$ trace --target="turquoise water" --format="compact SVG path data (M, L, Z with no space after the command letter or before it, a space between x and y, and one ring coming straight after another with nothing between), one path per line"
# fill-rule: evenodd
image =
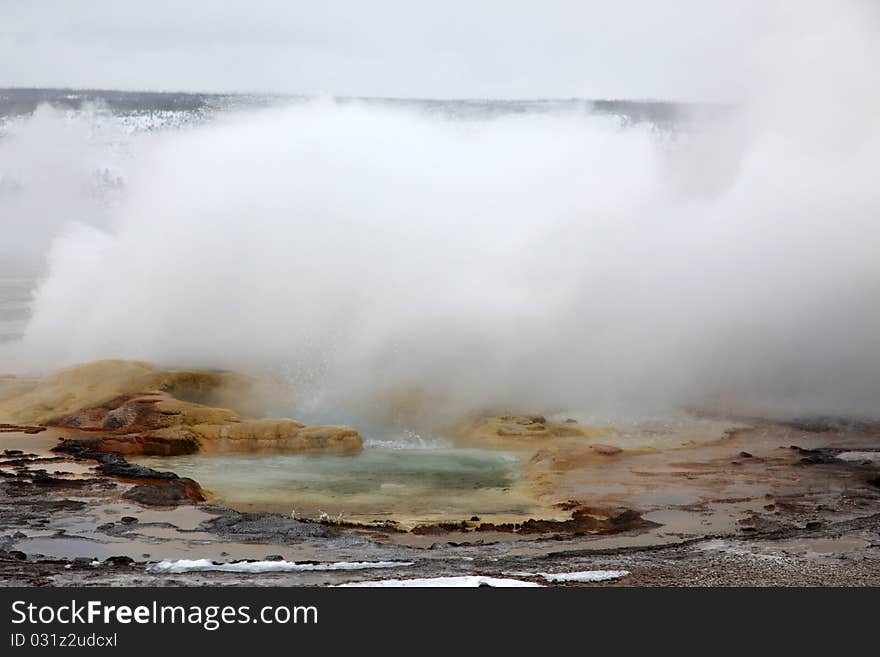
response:
M186 456L138 458L137 462L159 469L167 469L194 479L215 495L218 502L243 510L294 511L301 517L318 517L322 511L335 518L341 513L344 518L376 518L398 516L431 518L468 516L483 513L521 513L526 505L516 492L517 458L509 453L489 450L444 448L434 449L397 449L369 448L354 456L262 453L199 454Z

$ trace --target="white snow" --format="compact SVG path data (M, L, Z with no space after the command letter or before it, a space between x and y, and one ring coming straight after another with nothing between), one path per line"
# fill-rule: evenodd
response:
M844 452L837 455L838 459L846 461L876 461L880 460L880 452L867 452L851 451L849 452Z
M540 587L540 584L514 579L487 577L489 576L470 575L472 576L453 576L429 578L397 579L376 580L346 583L338 586L345 587L472 587L486 586L495 587Z
M631 573L625 570L590 570L562 573L538 573L538 575L547 581L552 582L598 582L618 579L627 576Z
M620 570L591 570L587 571L580 571L560 573L540 573L516 571L503 573L512 577L522 577L535 578L539 577L549 582L597 582L618 579L629 575L630 571Z
M560 573L537 573L525 572L505 573L511 577L498 578L479 575L425 578L373 580L347 583L338 586L347 587L477 587L481 586L500 587L542 587L542 584L512 578L519 577L542 578L549 582L598 582L619 579L629 575L630 571L622 570L590 570L583 571Z
M384 568L395 568L413 565L414 562L394 561L359 562L300 563L285 561L268 561L216 563L208 559L184 560L165 560L147 566L147 571L157 573L180 573L204 571L211 571L253 573L316 571L354 570Z

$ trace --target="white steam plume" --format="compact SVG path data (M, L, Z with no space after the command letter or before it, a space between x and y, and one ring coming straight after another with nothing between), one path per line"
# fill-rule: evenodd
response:
M740 412L877 414L880 403L880 185L880 94L873 82L878 54L876 15L839 2L833 16L817 10L782 17L795 28L771 36L746 64L756 70L751 95L737 112L695 124L672 140L644 126L621 128L609 119L562 113L461 121L380 106L319 100L300 106L241 115L160 140L130 176L129 192L107 232L80 225L58 237L49 256L50 273L36 295L33 318L13 357L45 367L109 356L146 359L163 364L289 372L298 412L331 419L366 418L423 402L439 413L491 407L641 411L665 406L698 405Z
M107 220L107 188L116 182L118 164L123 155L115 148L121 137L111 122L99 121L100 113L95 107L87 107L81 112L65 112L42 105L29 117L8 118L0 128L0 272L34 271L41 267L40 263L59 228L69 222L87 222L94 225L104 225Z

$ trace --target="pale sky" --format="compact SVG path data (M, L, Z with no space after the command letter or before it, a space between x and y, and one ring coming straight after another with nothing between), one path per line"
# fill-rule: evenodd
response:
M429 2L398 0L187 0L0 0L0 86L54 86L173 90L254 91L409 97L553 97L656 98L686 100L735 100L746 75L743 63L761 41L785 26L787 13L805 11L815 0L673 0L545 0L494 2L487 0L440 0Z

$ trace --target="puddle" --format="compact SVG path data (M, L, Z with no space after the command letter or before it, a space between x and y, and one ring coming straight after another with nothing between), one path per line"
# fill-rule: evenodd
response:
M104 542L85 538L71 537L38 537L20 540L15 544L15 548L24 552L30 556L38 554L53 558L73 559L78 558L95 558L100 560L132 549L132 544L121 540ZM124 543L124 550L121 550L121 543ZM144 543L143 548L149 547Z
M195 530L204 522L216 517L194 506L179 506L172 509L164 508L158 509L123 503L112 503L101 506L101 514L105 517L94 516L98 524L113 521L117 521L124 516L129 516L137 518L140 524L158 523L169 523L182 530Z
M36 434L29 434L22 432L0 432L0 451L5 450L19 450L28 453L36 453L43 456L53 456L50 450L58 444L58 440L63 431L51 428ZM16 458L14 457L3 457L6 458Z
M234 554L237 559L261 559L269 554L278 553L291 558L306 558L301 554L297 554L292 550L270 545L252 545L215 541L210 543L206 542L175 540L154 542L146 540L95 540L77 537L37 537L19 540L15 545L15 549L23 551L32 559L39 555L47 558L68 559L83 558L96 559L100 561L112 556L128 556L138 561L174 558L207 558L223 560Z
M143 526L137 525L129 529L131 532L143 537L167 540L185 540L189 542L201 541L210 542L217 540L217 536L208 532L190 531L180 531L179 528L164 526Z

